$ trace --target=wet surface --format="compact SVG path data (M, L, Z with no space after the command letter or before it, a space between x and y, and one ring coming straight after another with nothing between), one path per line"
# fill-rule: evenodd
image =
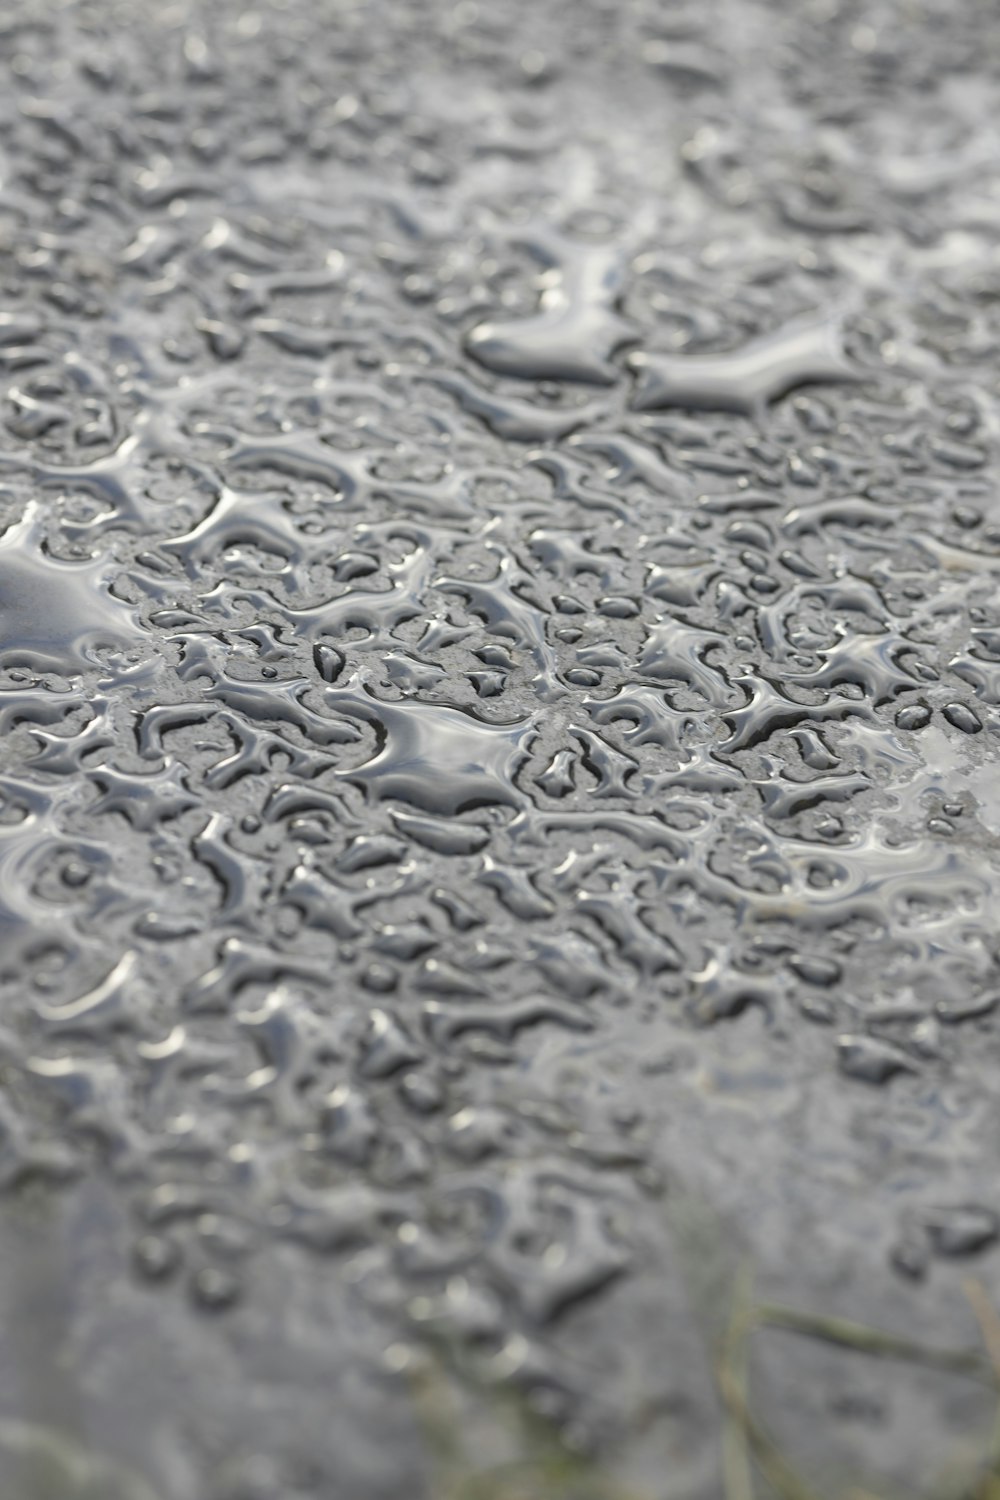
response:
M565 1440L645 1495L716 1497L724 1461L713 1352L735 1267L752 1266L762 1296L952 1347L976 1341L967 1277L1000 1300L1000 1185L996 1171L1000 666L998 29L987 8L914 3L477 4L119 6L104 1L0 14L10 84L0 109L0 727L0 1187L0 1472L64 1495L375 1500L435 1484L409 1377L430 1357L540 1411ZM977 1384L772 1331L754 1343L753 1399L805 1469L917 1487L981 1447L994 1399Z

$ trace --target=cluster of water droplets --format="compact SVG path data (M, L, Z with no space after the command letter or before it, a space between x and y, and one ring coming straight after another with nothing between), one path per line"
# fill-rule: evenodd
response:
M699 1176L698 1133L735 1143L745 1111L795 1123L804 1153L841 1150L874 1085L891 1085L902 1141L994 1033L1000 695L1000 515L996 508L995 291L986 268L993 232L974 193L954 205L962 253L927 247L920 214L936 158L897 146L863 202L849 170L878 114L825 139L833 159L792 172L780 110L740 94L769 150L755 157L723 127L728 64L693 11L661 26L640 10L616 43L673 123L669 161L644 138L625 167L623 126L589 137L570 81L565 122L539 51L512 60L515 98L463 81L441 98L426 67L405 97L382 88L369 52L366 95L327 95L303 61L299 99L260 105L243 55L264 67L255 29L223 6L217 23L168 32L188 103L128 84L126 60L103 55L99 16L72 80L84 107L71 111L27 38L4 139L16 172L0 192L0 223L13 268L2 283L0 535L0 910L3 995L0 1180L7 1190L107 1173L130 1205L135 1273L217 1309L238 1302L256 1251L279 1240L355 1266L357 1288L404 1342L444 1328L567 1413L589 1398L549 1330L582 1300L647 1269L648 1229L673 1178ZM895 1213L877 1248L891 1275L924 1276L932 1257L979 1253L1000 1230L996 1203L936 1190L896 1143ZM449 44L473 71L491 36L487 18L457 26ZM394 45L420 49L421 8L412 8ZM303 22L266 15L289 56ZM801 1117L809 1090L840 1127ZM396 130L399 155L379 158L380 132ZM849 1211L829 1243L850 1254Z

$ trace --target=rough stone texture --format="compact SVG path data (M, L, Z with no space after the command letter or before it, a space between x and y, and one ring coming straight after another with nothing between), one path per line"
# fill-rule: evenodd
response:
M0 100L0 726L0 1126L0 1472L6 1492L169 1500L374 1500L436 1489L409 1374L428 1359L474 1372L487 1395L512 1392L597 1465L656 1500L720 1495L722 1417L712 1367L735 1268L752 1266L759 1296L947 1346L976 1343L965 1277L1000 1299L997 1064L1000 645L997 356L1000 345L1000 28L990 6L967 3L606 3L132 4L7 5L0 20L9 84ZM994 1397L972 1381L770 1330L753 1339L752 1402L806 1472L921 1487L981 1445Z

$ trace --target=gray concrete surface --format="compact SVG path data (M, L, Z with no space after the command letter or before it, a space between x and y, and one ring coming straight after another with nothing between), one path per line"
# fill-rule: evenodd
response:
M0 10L6 88L0 101L0 998L0 1471L5 1496L207 1500L644 1496L648 1500L747 1500L715 1370L736 1284L752 1272L756 1298L943 1348L979 1346L967 1281L1000 1298L997 1062L1000 665L1000 272L1000 23L994 6L938 0L656 3L46 3ZM747 1374L753 1411L819 1492L935 1493L983 1449L996 1404L987 1382L814 1336L755 1332ZM517 1456L529 1413L549 1464L473 1492L475 1472Z

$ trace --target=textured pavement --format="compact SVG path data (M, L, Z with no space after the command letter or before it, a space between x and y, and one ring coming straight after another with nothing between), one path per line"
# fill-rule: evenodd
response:
M581 1499L742 1500L724 1330L742 1295L944 1349L978 1350L977 1305L1000 1304L997 1043L1000 814L1000 270L1000 22L989 4L594 3L81 4L0 11L0 728L0 1480L16 1500ZM746 1380L752 1412L819 1493L940 1494L984 1449L996 1403L980 1365L885 1357L772 1320L751 1335ZM474 1491L473 1476L513 1457L522 1476Z

